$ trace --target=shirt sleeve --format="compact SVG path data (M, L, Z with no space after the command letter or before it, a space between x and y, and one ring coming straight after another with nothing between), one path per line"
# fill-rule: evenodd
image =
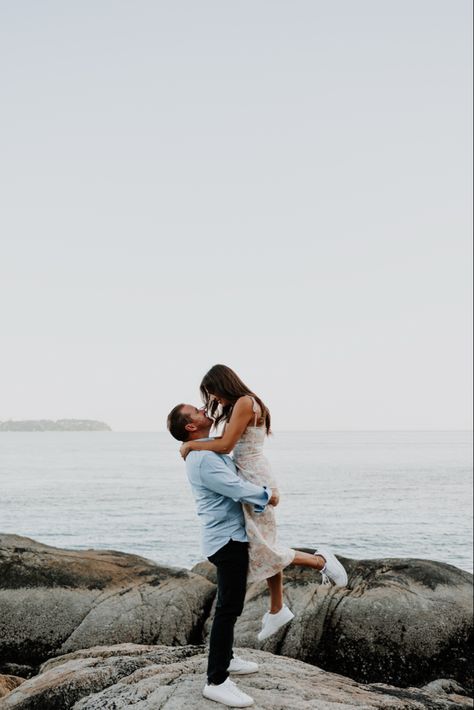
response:
M254 505L255 512L263 512L268 502L272 495L272 492L270 488L253 484L242 479L228 466L222 458L214 454L214 455L202 457L200 468L201 481L203 485L219 494L239 502L249 503Z

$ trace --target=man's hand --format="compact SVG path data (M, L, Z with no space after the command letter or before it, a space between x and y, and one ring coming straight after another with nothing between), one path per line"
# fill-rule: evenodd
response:
M268 504L274 506L274 507L278 505L280 498L279 490L275 489L272 491L272 495L268 502Z
M191 448L188 442L184 442L180 448L180 453L183 459L185 460L188 454L191 450Z

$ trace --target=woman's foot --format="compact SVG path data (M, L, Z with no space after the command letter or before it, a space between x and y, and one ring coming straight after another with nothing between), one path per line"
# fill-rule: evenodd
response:
M327 585L332 581L335 585L343 587L347 586L348 580L347 573L343 566L329 549L324 547L320 547L315 550L314 554L321 557L325 562L324 567L320 570L323 580L323 584Z
M258 635L258 640L262 641L268 638L293 619L294 615L286 605L283 605L282 609L275 614L268 612L264 615L262 622L262 628Z

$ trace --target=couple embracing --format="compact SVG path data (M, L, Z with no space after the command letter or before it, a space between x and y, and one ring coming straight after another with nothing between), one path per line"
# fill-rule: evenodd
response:
M200 388L204 406L199 408L189 404L179 404L170 412L167 422L169 431L182 445L180 451L186 462L186 471L195 499L202 526L202 546L205 556L216 566L218 587L216 609L209 641L207 681L202 695L230 707L246 707L253 704L253 700L230 680L229 674L241 675L258 672L258 664L235 657L232 649L235 623L243 608L247 583L267 580L270 594L270 608L263 617L258 639L264 641L293 619L293 613L283 602L283 569L291 564L315 568L322 573L324 583L346 586L347 575L342 565L328 548L319 548L313 555L278 545L274 509L279 501L279 493L267 459L263 455L264 439L270 432L270 412L261 399L245 385L235 372L225 365L214 365L203 378ZM210 438L211 427L225 423L222 437Z

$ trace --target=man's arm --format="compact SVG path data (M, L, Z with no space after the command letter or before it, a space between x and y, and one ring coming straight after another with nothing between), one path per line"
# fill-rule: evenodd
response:
M202 484L211 490L234 500L255 505L257 510L262 512L267 504L277 505L277 495L273 496L272 491L270 488L255 485L240 478L234 471L220 456L211 453L202 457L200 465L200 472Z

